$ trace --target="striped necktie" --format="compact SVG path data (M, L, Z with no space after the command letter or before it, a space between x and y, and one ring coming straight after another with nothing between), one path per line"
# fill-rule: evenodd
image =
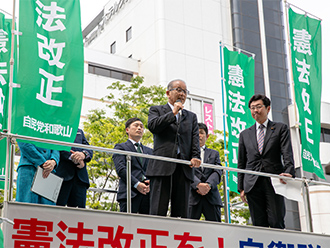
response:
M258 149L260 154L262 153L264 142L264 126L262 123L259 127L260 130L259 130L257 142L258 142Z

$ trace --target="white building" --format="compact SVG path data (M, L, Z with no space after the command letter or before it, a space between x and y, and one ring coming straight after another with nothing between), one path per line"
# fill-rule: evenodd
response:
M164 86L171 80L177 78L185 80L190 91L186 108L193 110L198 115L199 121L203 121L203 102L210 103L214 106L214 120L216 129L222 129L222 107L220 67L220 54L219 42L222 41L228 44L232 44L230 24L226 25L224 20L230 20L229 1L204 0L200 1L162 1L140 0L120 1L116 0L108 3L104 10L104 20L96 21L97 27L92 33L88 34L85 44L89 49L115 55L137 61L137 71L128 69L132 73L136 73L144 77L146 84L158 84ZM125 65L117 65L116 68L127 70ZM115 12L116 4L122 4ZM89 62L88 54L84 59Z

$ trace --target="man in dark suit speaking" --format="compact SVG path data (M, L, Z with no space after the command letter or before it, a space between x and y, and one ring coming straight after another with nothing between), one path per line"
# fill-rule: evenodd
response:
M131 159L131 184L132 188L131 195L131 212L134 213L149 214L149 193L150 189L149 185L149 181L146 177L146 168L149 161L145 158L141 158L132 156ZM128 136L128 140L126 142L115 145L114 149L141 153L148 154L152 154L152 149L143 145L142 145L140 141L143 135L144 131L144 126L141 120L137 117L128 119L125 124L126 132ZM115 165L116 171L119 177L119 189L117 195L117 200L120 206L120 212L127 212L127 208L126 169L127 161L125 155L113 154L113 160Z
M150 178L150 214L157 215L166 216L168 208L169 200L171 200L171 217L180 217L187 218L188 216L190 185L194 178L193 171L193 167L200 167L199 131L197 121L197 116L193 113L184 109L184 105L188 92L186 84L183 80L178 79L172 81L168 84L166 94L168 98L168 103L161 106L152 106L149 110L148 123L148 127L154 136L154 155L176 158L191 161L191 166L156 160L150 160L147 170L147 177Z
M290 132L286 124L280 123L270 121L267 116L270 110L270 99L263 95L254 95L249 101L248 105L251 111L252 117L257 121L254 125L244 130L240 135L238 153L238 168L241 169L277 174L284 176L291 177L295 176L294 167L293 155L290 137ZM241 198L244 202L248 202L253 225L260 226L278 228L284 229L285 204L282 196L276 194L271 183L271 179L267 177L241 173L238 173L238 191L240 192ZM282 184L286 182L281 179Z
M194 181L191 185L190 206L190 218L195 219L200 219L202 213L204 214L205 220L212 221L216 221L221 222L221 206L223 206L218 188L217 187L221 180L222 170L218 170L210 168L204 168L200 167L195 169L194 176ZM221 165L218 151L205 147L205 143L209 136L207 126L203 123L198 123L199 129L201 156L202 162L205 163L217 165Z

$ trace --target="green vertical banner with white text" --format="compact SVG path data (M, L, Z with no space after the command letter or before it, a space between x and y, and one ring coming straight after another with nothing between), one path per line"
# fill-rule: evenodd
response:
M11 30L12 26L12 19L6 19L4 14L0 13L0 131L6 130L7 128L8 108L8 104L10 67L11 46L12 36ZM5 177L6 155L7 151L7 139L5 138L0 141L0 178L4 179ZM0 189L4 189L4 181L0 181ZM13 76L16 77L16 64Z
M70 142L74 141L79 123L83 91L84 62L83 53L83 44L80 15L80 1L55 0L20 0L19 24L21 35L19 41L19 68L18 83L21 88L15 89L17 94L13 106L13 133L52 140ZM54 146L39 143L42 147L54 149Z
M254 121L250 113L248 106L248 102L252 95L254 95L254 76L255 64L253 58L241 53L234 51L230 51L224 46L224 74L226 98L226 111L228 131L228 152L229 150L228 159L229 167L237 168L238 150L239 136L241 131L252 125ZM230 172L229 177L229 185L230 191L237 192L237 172Z
M319 150L321 126L320 121L321 92L322 88L322 62L321 25L321 21L309 17L301 14L295 13L290 7L289 12L290 40L291 46L293 79L294 83L294 90L296 102L299 114L299 118L301 135L301 154L303 170L314 173L319 177L324 179L324 172L320 161Z

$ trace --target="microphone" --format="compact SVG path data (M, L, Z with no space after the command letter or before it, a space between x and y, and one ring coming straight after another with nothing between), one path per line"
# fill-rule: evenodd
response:
M182 116L182 108L180 108L179 113L180 116ZM182 103L182 100L181 99L177 99L176 102L178 102Z

